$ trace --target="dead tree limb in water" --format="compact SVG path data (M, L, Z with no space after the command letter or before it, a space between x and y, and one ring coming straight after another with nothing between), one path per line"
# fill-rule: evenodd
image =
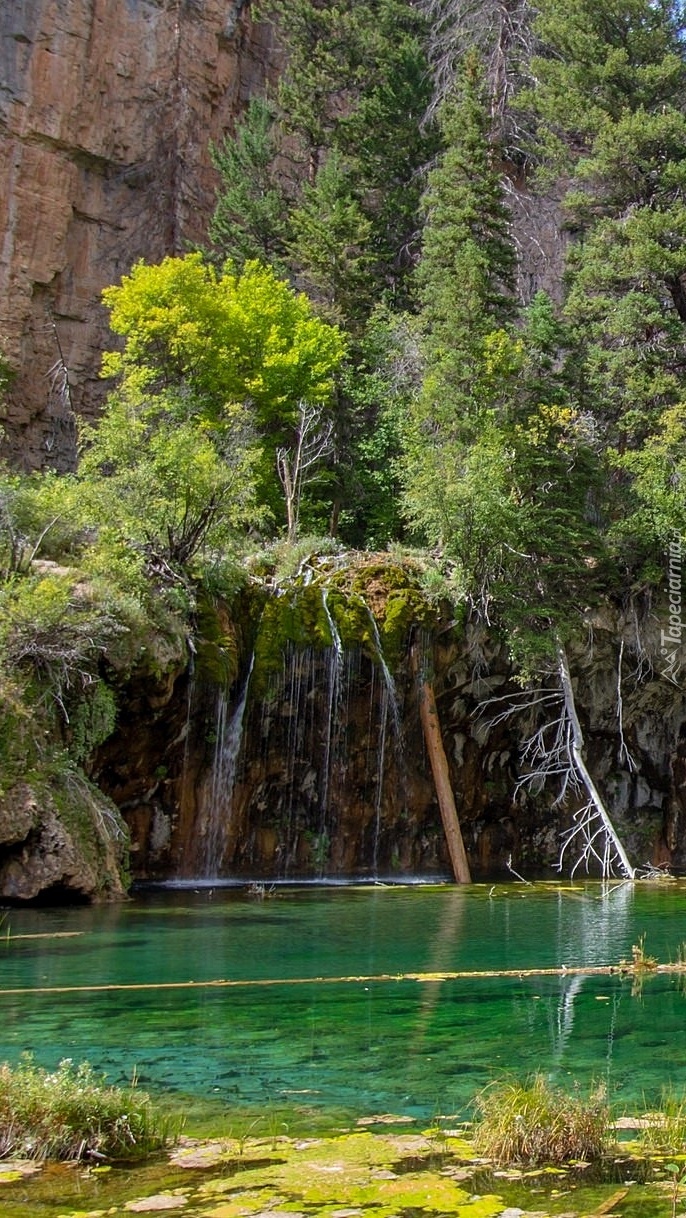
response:
M567 845L581 838L583 849L574 869L583 861L587 862L594 857L601 863L603 879L612 873L613 862L618 863L622 874L628 879L634 879L635 870L631 865L624 849L586 765L583 755L584 740L576 709L569 667L564 647L558 643L557 654L558 670L563 692L565 712L569 726L568 735L568 749L571 759L588 795L588 801L585 807L575 814L574 824L565 835L559 861L560 868Z
M412 649L412 663L414 672L418 678L420 719L431 765L443 826L456 882L471 884L471 876L456 808L450 777L448 764L443 744L436 703L432 684L421 670L416 643Z
M568 661L564 647L558 642L556 652L558 687L534 689L492 700L484 705L493 707L496 702L506 704L487 722L493 727L519 713L534 711L545 718L522 743L522 759L529 768L516 784L516 792L525 787L538 793L551 778L559 785L553 806L561 806L572 793L583 802L573 817L573 823L563 836L558 865L561 871L565 855L572 844L582 847L571 871L572 876L583 863L587 867L594 860L600 865L602 878L610 878L617 867L625 878L634 880L635 874L584 759L584 740L577 712Z

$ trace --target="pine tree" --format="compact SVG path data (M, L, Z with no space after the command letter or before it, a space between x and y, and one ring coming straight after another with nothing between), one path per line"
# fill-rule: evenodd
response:
M665 435L674 436L674 413L683 397L686 357L686 64L684 16L680 6L660 0L581 0L572 7L557 0L541 0L537 29L547 53L535 63L539 81L536 103L555 164L565 163L572 184L565 203L573 238L568 262L566 315L584 358L580 383L583 408L608 456L609 467L604 510L610 530L621 535L620 546L627 548L626 517L630 517L641 534L635 496L645 465L652 467ZM646 486L659 484L643 477L640 498L646 511Z
M256 10L257 19L272 21L278 28L279 41L286 51L286 65L278 84L278 101L285 130L297 141L307 181L314 183L323 153L332 143L332 135L342 113L349 109L356 92L357 26L354 0L343 0L335 5L319 3L315 0L265 0Z
M350 175L335 150L320 167L314 183L304 185L300 205L291 213L292 241L290 247L291 259L299 281L327 319L346 323L349 330L368 313L374 293L372 269L373 261L369 248L371 225L364 215L354 191Z
M387 295L399 308L408 303L408 282L418 251L418 205L423 185L423 168L435 150L435 131L423 122L432 91L425 54L426 22L411 0L371 0L363 4L345 0L334 5L308 0L265 0L259 13L278 24L278 35L288 59L276 93L281 125L298 166L297 175L312 190L329 157L335 153L338 169L355 185L354 196L357 207L369 226L370 271L376 299ZM297 240L291 246L297 263Z
M551 137L574 159L580 152L587 151L608 122L617 122L629 112L658 113L663 105L672 105L683 85L682 18L681 5L668 0L574 0L540 0L535 26L540 51L532 66L536 80L535 109L547 124Z
M426 539L457 561L461 592L487 619L496 615L521 657L542 645L552 658L560 631L589 593L589 557L598 555L599 539L587 512L588 499L599 477L593 430L578 409L564 351L570 340L547 298L540 295L523 315L514 296L516 261L500 177L497 146L490 137L490 119L477 60L467 56L457 96L445 105L440 119L447 149L429 180L423 255L418 274L425 331L425 380L413 411L407 441L405 500L412 520Z
M376 0L360 32L360 85L354 107L342 116L335 134L336 146L345 159L358 186L359 201L370 224L377 299L382 296L395 311L414 306L411 283L419 253L421 232L420 201L426 184L425 169L438 151L437 125L426 117L432 95L426 52L428 27L415 5L404 0Z
M209 237L213 247L213 253L220 262L230 259L239 271L249 260L259 260L283 272L285 248L289 231L287 198L274 168L278 147L273 106L265 98L252 98L232 138L226 135L219 146L211 145L211 160L221 178L214 212L209 227Z
M490 122L479 60L471 55L465 62L458 90L443 106L439 120L446 149L430 177L423 203L425 218L422 255L417 280L426 332L426 350L429 380L435 387L433 409L444 417L449 412L471 411L477 406L482 383L484 339L514 316L516 260L499 172L498 153L490 138Z

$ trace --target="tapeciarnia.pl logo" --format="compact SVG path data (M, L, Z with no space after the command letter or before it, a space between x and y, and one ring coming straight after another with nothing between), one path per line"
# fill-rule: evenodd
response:
M662 628L660 639L660 653L663 658L662 676L676 685L681 665L682 636L686 626L682 619L683 584L682 577L682 544L680 536L675 535L669 546L668 555L668 590L669 624L667 629Z

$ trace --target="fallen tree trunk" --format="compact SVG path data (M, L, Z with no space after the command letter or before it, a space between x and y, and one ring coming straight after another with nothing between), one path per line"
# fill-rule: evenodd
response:
M588 861L592 855L601 863L603 879L612 874L611 865L614 857L618 861L621 872L628 879L635 879L635 873L588 769L583 756L584 740L577 713L567 657L563 646L559 643L557 652L559 675L563 692L566 715L571 729L570 752L576 770L582 781L588 796L588 803L578 816L577 823L567 834L562 853L570 841L580 836L585 844L581 859ZM603 843L602 853L595 847L595 840L599 833ZM595 828L594 822L598 822L598 829Z
M46 995L117 992L122 991L237 989L303 986L307 985L362 984L411 981L423 984L458 980L462 981L507 978L515 979L547 977L599 977L604 976L631 977L640 980L658 975L683 977L686 972L686 963L657 964L649 969L627 961L611 965L592 965L509 969L441 971L269 978L231 979L214 979L203 981L116 983L6 988L0 991L0 998L27 995Z
M412 649L412 659L413 669L418 678L420 718L435 785L445 835L455 880L459 884L471 884L471 875L452 789L447 759L445 753L433 688L430 682L421 671L415 644Z

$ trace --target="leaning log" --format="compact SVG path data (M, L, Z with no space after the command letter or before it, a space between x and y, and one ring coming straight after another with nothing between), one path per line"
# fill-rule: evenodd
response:
M421 671L416 646L412 650L412 660L414 671L418 678L420 718L435 785L445 835L455 880L459 884L471 884L471 876L453 793L447 760L443 744L439 718L432 684Z

